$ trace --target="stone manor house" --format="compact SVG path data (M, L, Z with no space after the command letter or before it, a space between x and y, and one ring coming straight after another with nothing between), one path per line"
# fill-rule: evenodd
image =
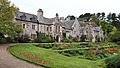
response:
M15 21L17 21L22 22L23 32L22 34L24 35L27 34L31 39L35 39L37 37L37 33L35 32L39 32L44 33L48 35L52 35L55 39L57 39L58 42L61 42L63 36L63 32L65 34L66 38L73 37L73 38L77 38L79 42L81 39L79 38L83 35L87 36L86 37L86 41L87 41L91 40L88 38L92 37L92 42L95 42L96 40L95 36L96 37L99 36L101 41L102 37L103 39L103 32L100 26L95 25L93 22L87 22L79 21L76 17L75 20L70 20L69 16L67 19L64 19L64 17L58 17L60 16L56 13L55 17L51 18L48 18L44 17L43 13L44 15L44 13L42 9L40 9L37 11L37 15L32 14L23 12L17 11L15 15Z

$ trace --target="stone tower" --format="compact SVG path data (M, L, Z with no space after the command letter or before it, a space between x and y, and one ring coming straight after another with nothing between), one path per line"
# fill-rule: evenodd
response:
M57 42L61 42L61 23L58 13L56 13L55 22L55 37L57 41Z

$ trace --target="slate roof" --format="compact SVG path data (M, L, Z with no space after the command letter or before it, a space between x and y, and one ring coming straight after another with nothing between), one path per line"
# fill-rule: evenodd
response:
M31 22L38 23L37 16L33 14L23 12L17 11L15 14L16 18L14 19L18 20Z
M55 20L55 18L47 18L43 17L43 21L42 24L49 24L47 25L52 24L53 24L53 23Z
M97 26L99 27L94 27L94 29L93 30L97 32L99 32L101 29L101 27Z
M69 29L72 30L72 26L75 21L76 20L67 20L69 21L64 21L63 26L65 29Z

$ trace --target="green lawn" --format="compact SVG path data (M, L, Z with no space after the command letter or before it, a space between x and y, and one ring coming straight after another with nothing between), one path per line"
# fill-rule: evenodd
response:
M9 50L11 53L12 54L18 58L25 60L29 62L31 62L35 64L41 65L46 67L55 68L103 68L101 62L99 62L83 59L79 59L77 58L64 56L55 52L55 51L48 49L40 48L33 45L35 44L18 44L15 46L13 46L9 48Z

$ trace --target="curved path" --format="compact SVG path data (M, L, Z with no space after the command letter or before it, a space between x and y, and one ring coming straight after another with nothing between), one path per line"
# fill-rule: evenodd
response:
M9 46L14 45L12 44L3 44L1 45L0 43L0 68L44 68L27 62L25 61L20 60L16 58L9 53L7 49Z

